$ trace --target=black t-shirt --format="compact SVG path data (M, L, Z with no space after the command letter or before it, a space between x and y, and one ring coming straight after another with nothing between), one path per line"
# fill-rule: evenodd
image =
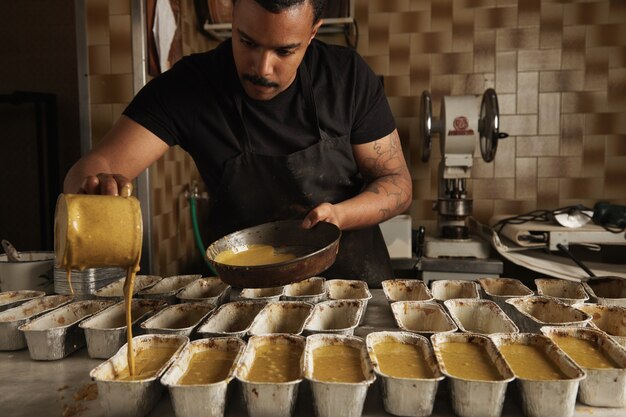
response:
M319 137L312 111L307 105L303 88L303 81L300 76L283 92L270 101L259 101L248 98L238 79L233 58L231 40L227 40L211 51L184 57L173 68L150 81L137 95L123 113L149 130L170 145L179 145L192 156L210 192L214 192L219 185L225 163L241 153L240 139L247 130L252 152L269 155L286 155L306 148L316 143ZM303 59L309 71L320 128L331 137L348 135L352 144L366 143L390 134L396 127L380 81L358 54L351 49L312 40ZM243 96L241 118L237 109L234 98L235 94ZM247 127L243 130L242 117Z

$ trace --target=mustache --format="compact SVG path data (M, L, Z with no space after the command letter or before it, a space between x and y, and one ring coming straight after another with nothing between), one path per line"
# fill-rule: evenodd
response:
M254 75L243 74L243 79L248 81L255 85L266 87L271 87L276 88L279 86L277 83L269 81L269 80L265 78L260 76Z

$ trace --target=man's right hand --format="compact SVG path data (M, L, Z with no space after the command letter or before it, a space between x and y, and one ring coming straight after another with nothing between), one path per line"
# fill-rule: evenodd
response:
M114 174L100 173L94 176L87 176L84 180L78 192L80 194L94 194L111 195L129 197L132 193L132 182L124 176L120 174Z

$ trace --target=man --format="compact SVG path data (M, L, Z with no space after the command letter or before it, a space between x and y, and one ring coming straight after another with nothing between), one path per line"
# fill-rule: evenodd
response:
M131 180L166 152L169 146L179 145L192 156L211 195L209 230L212 240L237 230L275 220L291 218L303 219L302 226L308 228L322 221L331 222L341 228L343 234L336 263L323 274L327 277L362 279L373 285L392 276L391 265L378 223L406 210L411 200L411 181L393 118L379 80L355 52L347 48L328 45L314 39L320 26L324 0L234 0L232 38L211 51L184 58L171 69L150 82L138 94L112 129L95 148L72 167L65 180L64 192L116 194Z

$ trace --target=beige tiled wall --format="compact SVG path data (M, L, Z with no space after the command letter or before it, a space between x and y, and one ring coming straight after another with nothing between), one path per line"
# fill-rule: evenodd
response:
M359 51L376 72L385 75L385 88L410 160L414 186L414 200L410 210L415 225L425 225L433 231L436 217L429 204L437 197L437 165L440 159L438 138L434 139L432 156L428 164L421 163L418 124L419 97L423 89L429 89L433 98L433 112L437 119L443 95L482 94L486 88L493 87L498 92L501 115L501 129L512 136L500 142L494 162L486 164L476 152L470 187L477 219L487 221L493 214L525 212L539 208L554 208L577 203L592 205L600 199L626 204L626 32L626 2L618 0L583 1L579 0L356 0L356 17L360 30Z
M434 138L433 153L428 164L420 162L418 128L419 96L424 89L430 90L433 98L433 114L438 117L442 97L446 95L481 94L490 86L498 91L502 129L512 136L500 142L494 163L484 163L477 150L470 184L475 216L485 222L494 214L526 212L538 208L552 208L579 203L590 205L601 199L626 205L626 35L626 1L619 0L355 0L355 12L360 32L358 50L377 73L384 75L386 92L397 122L411 168L414 187L414 200L410 210L414 225L425 225L428 230L434 230L436 216L430 207L437 194L437 165L440 159L438 138ZM129 0L87 0L90 62L93 69L91 81L93 136L96 140L108 129L131 97ZM180 196L186 183L198 177L190 158L178 149L172 149L152 170L153 195L155 218L153 233L156 272L165 274L186 268L194 254L187 204ZM192 0L181 0L184 53L203 51L215 45L196 32ZM341 43L341 37L325 35L322 39Z

